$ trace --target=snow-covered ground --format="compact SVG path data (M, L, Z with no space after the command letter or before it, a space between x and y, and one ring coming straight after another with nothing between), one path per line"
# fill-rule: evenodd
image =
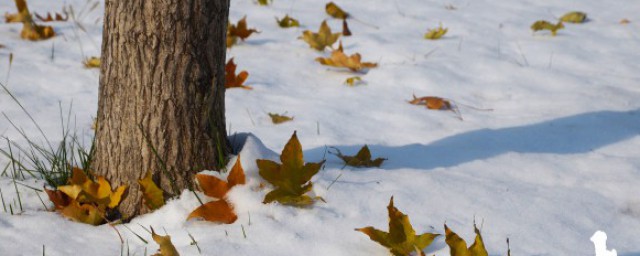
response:
M366 85L349 88L342 82L353 74L319 65L314 58L330 54L316 52L296 38L306 29L316 31L325 18L334 31L341 31L341 22L324 14L324 0L277 0L266 8L248 0L232 0L230 19L233 23L246 15L249 26L261 31L228 51L228 58L234 57L239 69L250 71L248 83L254 90L231 89L226 92L227 123L238 144L244 143L241 153L249 184L235 188L228 194L240 217L236 224L222 225L184 219L200 203L188 192L153 213L135 218L127 227L150 241L150 236L140 225L168 232L181 255L200 255L187 234L192 234L205 255L388 255L387 250L354 229L370 225L387 230L387 202L393 194L397 208L409 215L416 231L444 233L443 222L468 241L472 241L474 219L480 226L490 255L506 255L508 237L513 255L595 255L590 237L599 229L608 233L608 246L624 256L640 255L640 52L640 2L633 0L533 1L344 0L336 2L357 19L348 21L353 35L342 39L346 53L361 53L365 61L379 62L379 67L361 75ZM99 56L102 32L102 1L96 10L85 0L52 1L30 0L31 12L60 12L65 3L73 6L83 30L71 22L52 23L59 37L34 43L19 39L21 24L0 24L0 76L51 139L60 139L60 103L65 112L71 104L76 130L89 134L96 111L99 70L82 68L84 56ZM145 244L123 225L115 226L127 243L122 247L117 233L108 225L96 227L68 221L55 212L47 212L34 191L18 184L24 212L15 216L0 209L0 255L40 255L44 249L47 255L117 255L127 250L136 255L151 254L159 247L154 243ZM324 169L314 178L314 193L327 200L307 210L260 202L267 191L256 189L261 181L254 159L275 158L295 130L303 146L306 161L317 162L325 157L325 147L335 147L351 155L367 143L373 155L388 158L381 168L343 168L341 160L330 154ZM568 11L584 11L590 16L587 24L569 24L553 38L546 32L531 33L529 26L538 19L552 20ZM406 103L413 96L441 96L458 102L464 121L451 112L430 110ZM17 104L3 91L0 95L0 110L32 137L40 135ZM0 177L3 201L18 206L14 185L9 177ZM302 28L280 29L273 18L288 14L300 20ZM449 30L442 40L423 40L424 32L441 24ZM0 135L22 143L18 132L2 116ZM273 126L267 112L284 113L295 116L295 121ZM425 251L430 255L449 255L442 236ZM0 2L0 13L16 12L12 1ZM42 180L25 180L25 184L42 188ZM15 57L9 72L9 52ZM472 107L494 109L483 112ZM626 17L630 24L618 23Z

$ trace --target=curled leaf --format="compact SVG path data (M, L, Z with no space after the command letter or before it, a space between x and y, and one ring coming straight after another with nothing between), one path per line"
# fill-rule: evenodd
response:
M364 145L355 156L351 156L343 155L337 148L333 148L337 151L335 155L342 159L345 163L345 165L356 167L379 167L387 159L383 158L377 158L373 160L369 149L367 145Z
M330 2L326 4L325 9L327 14L334 18L339 19L347 19L350 15L333 2Z
M362 78L359 76L353 76L355 77L350 77L346 79L344 83L350 86L354 86L360 83L362 83Z
M83 64L85 68L100 68L101 62L100 58L98 57L93 56L88 58L83 61Z
M317 57L316 59L320 64L329 66L338 67L342 67L347 68L353 72L357 72L365 68L373 68L377 67L377 63L367 62L361 62L361 55L358 53L348 56L344 53L341 43L340 46L337 50L332 51L331 56L328 58Z
M558 22L557 24L553 24L547 21L541 20L535 22L531 25L531 29L535 32L542 30L549 30L553 36L557 35L557 31L564 28L562 21Z
M321 199L317 197L313 198L304 194L312 190L313 183L310 180L320 169L324 162L314 163L304 163L302 148L297 136L295 131L291 138L285 146L280 156L281 164L275 162L270 160L260 159L256 160L260 176L276 188L266 195L263 203L269 203L275 201L280 202L281 204L301 207L313 204L316 200Z
M287 116L284 114L268 113L271 119L274 124L280 124L286 122L291 121L295 118Z
M434 110L442 110L451 111L455 113L461 120L461 115L458 109L455 105L450 102L452 101L439 97L431 96L419 97L419 98L413 95L413 99L407 102L414 105L423 105L429 109Z
M56 210L61 210L68 206L71 202L71 200L66 194L59 190L49 190L45 188L46 189L44 189L48 196L51 202L53 202L54 206L55 206Z
M299 27L300 25L299 21L287 15L285 15L282 19L278 19L276 16L276 20L279 26L282 28Z
M451 256L488 256L488 253L484 245L480 232L474 224L474 232L477 233L473 244L468 248L466 242L455 233L449 229L447 225L444 225L446 238L445 240L446 244L450 247L450 252Z
M314 33L308 30L304 31L300 39L302 39L310 45L310 47L315 49L319 51L323 51L326 47L330 47L337 41L340 36L340 33L331 33L331 29L327 24L326 20L322 22L322 23L319 29L318 33Z
M368 227L356 229L356 230L368 235L370 239L389 249L393 255L400 256L407 256L416 251L421 251L432 243L433 241L440 234L425 233L418 236L409 221L409 217L398 210L393 203L393 197L391 197L388 207L389 225L389 232L382 231L370 226Z
M65 16L63 16L59 13L55 13L55 18L50 14L52 13L47 13L47 16L45 17L42 16L37 13L35 13L36 18L43 22L62 21L67 21L69 17L68 13L65 12Z
M429 29L425 35L424 36L425 39L434 40L440 39L443 36L448 32L448 28L443 28L441 24L438 28L433 29Z
M248 71L242 71L236 75L236 70L237 66L234 62L232 57L227 63L225 67L225 88L241 88L250 90L253 88L244 84L249 75Z
M152 178L151 172L147 172L144 179L138 180L138 182L141 187L142 192L145 205L150 209L153 210L157 209L161 207L165 204L164 193L155 183Z
M587 15L586 13L577 11L573 11L575 12L571 12L564 14L561 18L560 16L560 21L564 22L573 23L582 23L586 21Z
M159 245L159 249L157 253L151 256L179 256L179 254L177 250L171 241L171 237L169 235L163 236L156 234L153 228L151 226L152 236L153 240Z
M351 36L352 34L348 26L346 19L344 20L343 21L343 28L342 35L345 36Z

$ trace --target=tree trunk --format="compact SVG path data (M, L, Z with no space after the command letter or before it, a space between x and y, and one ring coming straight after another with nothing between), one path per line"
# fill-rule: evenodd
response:
M192 188L194 174L204 169L213 170L222 164L228 150L226 137L224 109L224 69L226 49L225 41L229 7L229 0L107 0L105 10L96 136L96 148L93 166L97 173L106 177L113 186L129 185L128 193L119 206L123 219L128 219L148 211L142 202L142 195L137 180L142 178L148 172L152 173L155 180L168 195L179 195L183 189Z

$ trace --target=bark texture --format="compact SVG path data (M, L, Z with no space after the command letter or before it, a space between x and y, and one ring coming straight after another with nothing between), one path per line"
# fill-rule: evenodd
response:
M164 191L174 195L192 186L194 174L203 169L216 170L221 155L226 157L227 147L224 110L224 69L226 49L225 40L230 0L106 0L105 9L96 136L96 149L93 167L98 174L103 175L111 182L112 186L129 185L128 193L118 208L125 220L148 211L142 202L142 195L137 181L149 171L153 173L155 182L160 184Z

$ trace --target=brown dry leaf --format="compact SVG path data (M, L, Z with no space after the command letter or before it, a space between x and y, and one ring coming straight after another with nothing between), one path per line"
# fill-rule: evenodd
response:
M468 248L466 242L455 233L449 229L447 225L444 225L446 238L445 240L446 244L450 247L450 256L488 256L488 253L484 245L480 232L474 224L474 231L476 235L474 243Z
M531 25L531 29L535 32L542 30L548 30L551 32L552 36L556 36L557 35L557 31L564 28L562 21L560 21L556 24L553 24L547 21L543 20L540 20L535 22Z
M342 35L345 36L351 36L352 34L348 26L346 19L344 20L343 21L343 30Z
M318 200L323 200L319 197L311 197L305 194L312 190L313 184L310 180L320 169L324 162L314 163L304 163L302 148L295 131L291 138L285 146L280 156L281 164L275 162L270 160L262 159L256 160L260 176L273 185L275 189L268 193L264 198L263 203L270 203L277 200L280 204L302 207L311 205Z
M6 46L2 44L0 44L0 49L3 48L7 47Z
M291 121L295 118L284 115L287 113L284 114L268 113L272 121L272 123L276 124L280 124L286 122Z
M230 224L235 222L237 220L237 216L234 211L232 206L224 199L209 202L202 205L192 212L188 216L187 220L194 218L202 218L205 220L212 222L218 222L226 224Z
M342 159L345 163L345 165L356 167L379 167L387 158L377 158L373 160L369 149L367 145L364 145L355 156L348 156L341 153L339 149L333 148L337 151L335 155Z
M157 253L152 255L153 256L179 256L179 254L177 250L171 241L171 237L169 235L163 236L156 234L153 228L151 226L152 236L153 240L159 245L159 249Z
M319 29L318 33L314 33L308 30L304 31L302 36L298 39L302 39L310 45L310 47L315 49L319 51L323 51L326 47L330 47L337 41L341 34L339 33L330 33L332 32L330 28L327 24L326 20L322 22L322 23Z
M253 29L248 29L246 20L246 16L243 17L243 18L238 21L236 25L229 24L228 31L228 35L232 36L233 37L237 37L244 41L244 40L250 36L254 33L261 33L257 30L252 28Z
M66 194L59 190L49 190L45 188L46 189L44 189L48 196L51 202L53 202L54 206L55 206L56 210L61 210L68 206L71 202L71 200Z
M214 176L205 174L197 174L196 178L201 189L207 196L222 199L228 192L232 188L236 185L246 183L246 179L243 168L240 161L240 156L238 156L236 162L229 173L227 177L227 181L224 181Z
M462 120L461 115L456 105L452 104L450 100L439 97L431 96L419 97L419 98L413 95L413 99L407 102L414 105L423 105L432 110L445 110L454 112L458 117L458 118Z
M21 33L21 38L31 40L40 40L47 39L53 37L55 33L52 27L48 26L42 26L35 23L29 11L27 4L25 0L15 0L16 6L18 10L17 16L9 15L4 15L7 21L17 22L18 21L23 23L23 27Z
M151 172L147 172L144 179L137 180L141 188L145 205L150 209L153 210L157 209L161 207L165 204L164 193L155 183L152 178Z
M101 62L100 57L97 57L93 56L88 58L83 61L83 64L85 68L100 68Z
M618 23L625 25L630 23L632 22L628 19L624 18Z
M276 16L276 20L279 26L282 28L299 27L300 25L299 21L298 20L291 17L287 14L282 19L278 19Z
M370 226L368 227L357 229L356 230L368 235L370 239L388 248L394 256L406 256L417 251L421 252L440 234L425 233L418 236L409 221L409 217L398 210L393 203L393 198L392 196L388 206L389 226L389 232L382 231Z
M4 18L5 16L5 22L8 23L19 23L24 21L24 16L23 16L18 13L5 13Z
M236 75L236 70L237 66L234 62L232 57L227 63L225 67L225 88L241 88L250 90L254 88L244 85L244 83L250 74L246 71L243 71Z
M43 22L62 21L67 21L69 17L68 13L65 13L65 16L63 16L59 13L56 12L55 14L55 18L48 12L46 17L44 17L40 15L37 13L35 13L36 18Z
M357 72L365 68L373 68L377 67L377 63L365 62L361 62L361 57L359 53L356 53L348 57L343 51L342 43L337 50L332 51L330 58L325 58L319 57L315 60L324 65L336 67L342 67L347 68L354 72Z
M332 2L328 2L330 3L327 3L325 9L327 14L334 18L339 19L346 19L350 17L350 14L346 12L342 9L336 4Z

